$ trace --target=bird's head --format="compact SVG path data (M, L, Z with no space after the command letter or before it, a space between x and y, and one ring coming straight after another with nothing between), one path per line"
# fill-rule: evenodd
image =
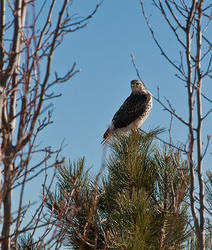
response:
M131 83L131 87L132 91L134 94L142 92L146 90L146 88L143 82L138 80L132 80Z

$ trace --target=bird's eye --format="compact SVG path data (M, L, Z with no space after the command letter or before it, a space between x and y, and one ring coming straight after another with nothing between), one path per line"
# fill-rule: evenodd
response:
M140 83L136 83L137 87L139 84Z

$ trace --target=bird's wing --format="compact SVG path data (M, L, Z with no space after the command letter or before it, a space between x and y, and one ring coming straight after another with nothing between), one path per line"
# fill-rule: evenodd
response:
M146 106L150 98L151 97L147 94L143 93L144 94L136 95L131 94L125 101L120 108L115 114L112 120L112 122L114 126L115 129L120 128L126 127L127 126L134 121L146 111Z

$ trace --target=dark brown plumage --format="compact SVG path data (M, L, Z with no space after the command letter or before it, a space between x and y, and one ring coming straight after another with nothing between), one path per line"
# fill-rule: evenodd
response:
M131 83L132 92L131 94L125 101L120 108L115 114L112 120L112 123L105 133L103 137L104 141L105 141L109 140L112 135L117 132L121 131L125 132L131 129L133 130L137 130L148 116L151 110L152 106L152 97L151 93L147 90L143 82L136 80L132 80Z

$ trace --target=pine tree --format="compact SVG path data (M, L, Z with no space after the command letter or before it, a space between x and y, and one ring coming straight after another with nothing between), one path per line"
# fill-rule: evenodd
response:
M155 137L161 130L155 130L145 134L134 132L116 137L110 142L110 154L107 160L107 175L102 178L102 182L97 185L96 181L89 176L89 170L85 171L84 158L74 163L70 163L59 170L57 188L54 194L48 192L47 206L56 219L56 225L60 234L58 234L59 240L65 239L64 244L75 249L171 249L184 249L187 243L186 241L190 236L190 232L188 227L187 196L187 188L189 184L187 173L187 164L181 159L180 152L171 148L158 145L153 141Z
M153 131L147 134L132 133L128 136L121 136L111 144L112 153L108 161L108 176L104 182L106 210L109 211L108 216L108 222L109 238L112 246L121 249L181 249L186 238L189 236L187 228L187 205L183 202L187 194L186 182L188 181L186 175L186 164L180 158L179 152L169 149L165 149L161 152L153 142L154 137L158 131Z
M35 242L31 236L30 232L29 234L24 233L22 234L18 237L18 250L35 250L36 248L36 244Z
M47 192L47 206L56 219L56 226L59 231L57 235L59 241L64 241L64 245L74 247L74 249L79 249L82 245L84 250L91 249L95 241L98 249L102 249L103 236L100 229L98 231L98 223L96 209L94 204L96 187L93 181L88 174L89 170L85 170L85 159L81 158L80 160L72 163L71 162L59 169L57 180L58 178L57 187L55 193ZM88 235L84 235L87 231Z

